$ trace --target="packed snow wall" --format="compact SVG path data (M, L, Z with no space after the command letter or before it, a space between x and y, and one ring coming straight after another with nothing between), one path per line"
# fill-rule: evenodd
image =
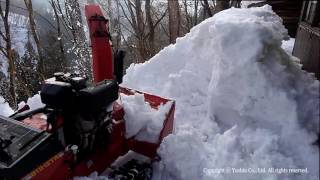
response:
M165 139L158 151L161 157L161 162L155 165L154 179L218 179L225 180L238 179L253 180L260 179L299 180L303 179L317 180L319 176L319 147L316 143L319 133L319 83L313 75L301 70L301 66L296 63L295 58L285 52L281 47L281 42L288 39L287 31L282 24L282 20L273 12L270 6L265 6L260 8L240 9L230 9L219 13L195 27L184 37L177 39L176 44L167 47L147 62L143 64L132 64L128 69L122 85L171 98L176 100L175 133Z

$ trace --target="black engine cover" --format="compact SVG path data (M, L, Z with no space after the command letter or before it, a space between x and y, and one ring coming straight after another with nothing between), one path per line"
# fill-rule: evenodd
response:
M100 111L101 109L106 107L114 101L118 99L118 95L119 87L116 81L112 80L106 80L95 86L89 87L88 87L79 91L79 95L78 95L77 99L79 102L77 103L81 106L78 108L85 110L93 112L96 111Z
M64 110L71 112L80 111L92 112L96 112L100 111L106 107L118 98L118 94L119 88L118 84L116 80L105 80L101 82L96 85L92 85L88 83L84 83L84 79L76 77L71 76L60 75L60 76L46 80L44 84L42 85L41 94L42 103L46 104L48 108ZM81 79L80 81L77 79Z
M41 101L49 107L55 109L68 109L72 107L74 103L75 98L75 94L70 83L61 82L57 81L49 81L42 85L40 96L41 94Z

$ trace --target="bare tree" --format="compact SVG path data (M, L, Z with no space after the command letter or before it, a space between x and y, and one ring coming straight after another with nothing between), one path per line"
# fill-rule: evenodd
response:
M185 21L182 21L181 25L183 28L181 34L183 34L190 31L191 28L196 25L203 20L207 18L212 16L211 8L209 3L208 0L205 1L201 0L193 0L195 1L184 0L183 3L183 10L184 10L181 16ZM202 13L202 16L200 16L200 13ZM201 6L202 4L202 8Z
M202 5L204 9L204 14L206 14L210 17L214 16L213 15L211 11L210 6L208 0L204 0L200 2L202 2ZM204 15L205 17L207 16L205 15Z
M112 11L113 13L112 7L113 9L113 0L107 0L108 4L108 14L110 19L113 19L113 14Z
M28 33L28 39L25 45L25 52L23 56L15 61L16 73L17 85L16 89L17 97L18 102L23 101L35 94L39 89L39 77L35 77L34 74L37 70L36 66L38 61L38 56L33 47L31 39L31 34L29 30Z
M180 36L180 28L181 24L180 19L180 11L179 2L174 0L168 0L169 19L169 27L170 39L170 43L175 43L176 38Z
M184 8L184 14L186 21L186 26L187 32L189 32L192 26L192 19L189 14L188 9L188 0L184 0L183 2Z
M193 14L194 18L193 24L194 22L193 26L197 25L198 23L198 12L199 0L194 0L194 16Z
M120 2L118 0L116 3L116 12L117 16L114 20L113 28L117 35L116 36L114 49L116 52L120 49L121 41L121 30L120 15L120 4L119 6Z
M138 42L139 46L138 46L140 54L142 58L142 61L147 58L146 46L144 40L145 31L145 27L143 13L141 7L141 1L139 0L135 0L135 6L133 6L135 10L136 18L136 23L137 27L136 28L136 32L138 40Z
M241 0L231 0L230 6L233 7L240 8L241 6Z
M44 58L43 56L42 49L39 37L36 31L36 25L34 17L33 10L32 0L24 0L26 6L28 11L29 22L31 31L31 33L35 42L37 48L38 56L38 62L37 66L38 68L38 72L40 76L43 79L45 79L45 66L43 58Z
M54 16L56 21L57 33L57 39L59 43L59 47L62 58L62 62L64 62L64 65L61 66L63 66L67 65L65 63L65 52L63 43L62 38L62 34L60 18L58 12L58 8L56 2L54 0L50 0L50 2L49 2L54 12Z
M8 59L8 63L9 67L8 66L9 76L9 93L12 99L8 102L10 103L12 107L16 108L17 104L16 97L16 93L15 88L16 90L15 77L15 65L14 61L12 45L10 32L10 28L9 19L8 21L9 16L10 0L6 0L5 3L5 8L3 9L1 2L0 5L0 15L2 19L4 27L4 30L0 28L0 35L4 42L5 42L5 46L4 47L1 43L0 46L0 50L4 56Z
M148 37L148 42L149 46L148 49L149 57L150 57L156 54L155 50L155 30L158 25L165 16L167 13L167 8L165 11L161 16L162 17L158 18L154 15L152 13L152 9L151 2L150 0L146 0L145 3L145 7L146 19L149 32L148 33L146 36ZM155 18L155 22L154 20Z
M127 30L132 33L137 40L136 41L136 48L139 55L137 58L137 62L142 62L146 60L147 59L146 46L144 40L145 31L145 27L143 13L141 9L141 2L140 0L136 0L133 2L130 0L125 0L124 2L128 11L130 15L127 15L126 10L124 10L124 7L120 4L122 3L119 4L125 17L131 26L132 30L133 28L133 32L128 28L125 27L127 26L122 26Z
M153 20L151 13L151 2L150 0L146 0L145 3L146 18L149 30L148 38L149 42L149 49L151 54L153 54L155 49L154 48L154 41L155 31L154 27Z
M241 0L214 0L216 1L216 5L215 8L214 13L217 13L221 11L229 8L232 7L240 8L241 4Z
M88 45L86 42L86 39L84 31L81 12L80 7L78 0L65 0L65 2L66 14L69 21L69 27L71 27L71 31L73 35L74 41L75 52L78 57L77 60L77 66L76 70L79 70L79 73L87 76L91 76L92 72L91 70L91 66L90 53Z
M138 54L136 58L138 62L143 62L152 56L156 53L155 40L156 27L158 26L166 14L167 10L158 17L152 10L153 7L150 0L146 0L144 8L143 10L142 4L140 0L135 0L134 2L130 0L124 0L124 7L120 2L118 7L120 7L125 18L128 22L130 24L131 28L121 23L124 29L131 33L132 37L136 40L134 46ZM127 41L125 43L130 46ZM145 9L145 18L144 15L144 11ZM124 41L126 41L125 39L124 37Z
M221 11L229 8L230 6L230 0L216 0L216 2L215 11L213 12L217 13Z
M74 60L74 64L72 67L74 71L82 75L84 75L90 78L92 77L91 64L89 47L86 41L82 19L82 16L80 8L79 1L77 0L53 0L58 15L62 23L61 23L64 27L66 29L71 33L73 47L70 50L77 56Z

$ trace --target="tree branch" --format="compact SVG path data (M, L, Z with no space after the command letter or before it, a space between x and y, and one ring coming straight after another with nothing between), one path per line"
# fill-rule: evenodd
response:
M5 13L5 19L8 19L9 12L10 2L9 0L6 0L6 4Z
M125 12L125 11L122 5L121 4L120 2L119 4L120 8L121 8L124 15L126 19L130 24L134 29L133 21L132 23L130 19L131 18L129 18Z
M153 27L154 28L159 24L166 15L168 11L168 8L167 8L164 13L156 22ZM155 16L157 17L156 14Z
M128 3L126 0L124 1L128 9L131 16L132 27L136 32L137 30L137 22L135 18L136 15L134 13L132 7L132 2L129 0L128 1ZM121 3L120 4L121 6Z
M2 46L0 46L0 50L7 58L8 56L8 55L4 49L4 47Z
M3 39L3 40L7 41L7 39L5 35L4 36L3 32L0 31L0 35Z
M122 24L124 23L119 22L124 28L136 37L138 38L138 36L132 31L127 27L125 26L127 25Z
M1 3L0 1L0 15L2 18L3 20L4 18L4 16Z
M156 13L153 12L154 16L157 18L159 19L157 20L156 22L153 26L152 28L156 28L157 26L165 16L168 10L168 7L165 12L164 12L160 18L159 18L157 17ZM150 31L145 35L144 40L149 36L150 36L151 31L150 33ZM151 11L153 11L152 9Z

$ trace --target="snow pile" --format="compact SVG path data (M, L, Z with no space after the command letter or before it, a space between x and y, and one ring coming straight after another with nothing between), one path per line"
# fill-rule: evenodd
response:
M166 114L169 111L172 104L169 102L163 105L160 105L157 110L153 108L146 102L143 94L136 93L133 95L127 95L121 94L121 104L123 105L125 113L124 119L125 119L126 134L126 138L130 138L134 136L134 138L138 140L143 141L154 143L158 142L159 135L162 129L163 125L163 121L165 120Z
M319 82L311 75L305 72L293 61L293 57L285 52L281 47L282 40L288 39L287 31L282 24L282 20L272 11L270 5L259 8L241 9L230 9L219 13L195 27L185 37L177 39L176 44L167 47L149 61L143 64L131 65L127 71L123 84L128 87L149 92L171 98L176 100L175 133L166 138L158 151L162 160L159 164L155 165L154 179L229 179L239 179L298 180L302 179L315 180L319 178L319 147L313 144L317 139L319 132ZM297 169L299 173L272 171L272 168ZM257 173L242 173L235 169L253 170ZM258 168L265 169L266 173L258 172ZM221 171L213 171L220 167Z
M13 114L13 110L12 110L7 102L6 103L4 98L0 96L0 115L4 116L8 116L12 114Z
M295 38L290 38L290 39L286 41L282 41L282 46L281 46L287 53L291 55L293 52L294 45L295 41Z

